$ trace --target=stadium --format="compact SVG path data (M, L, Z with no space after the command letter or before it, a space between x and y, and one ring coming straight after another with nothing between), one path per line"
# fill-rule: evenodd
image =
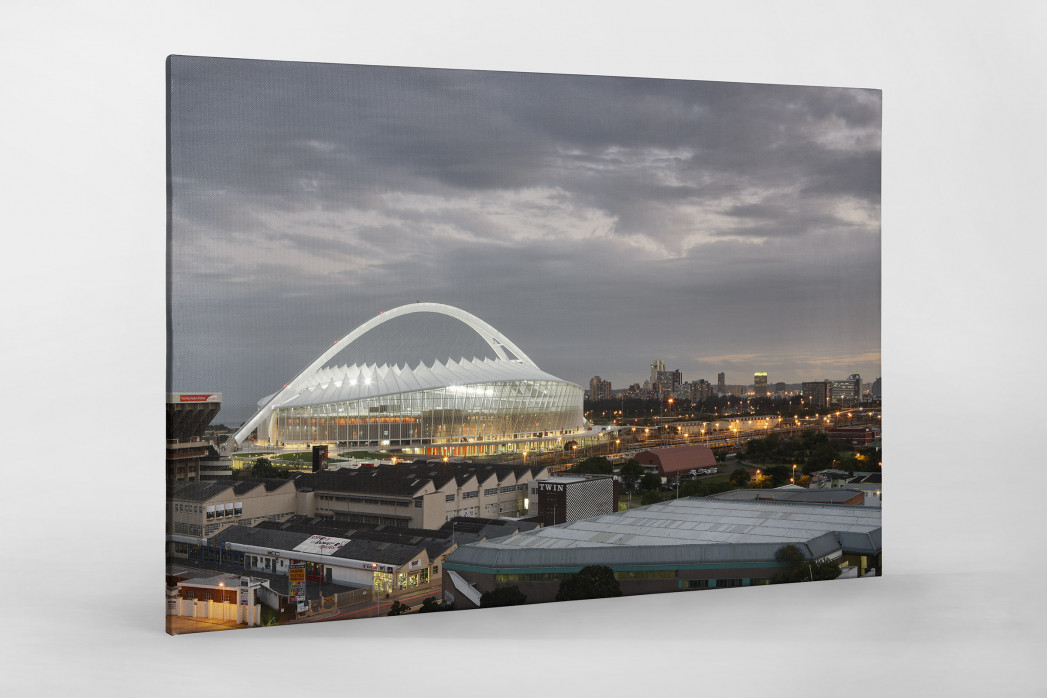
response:
M415 303L386 311L353 330L326 351L281 390L259 402L260 411L240 428L231 441L238 445L256 431L255 442L257 446L286 447L326 443L341 447L379 448L396 452L446 456L472 456L505 451L535 451L562 448L567 441L587 442L598 435L583 416L583 388L544 372L512 342L480 318L452 306L434 303ZM474 346L456 359L441 352L435 333L402 322L403 317L420 315L439 316L442 333L457 338L469 334ZM372 360L365 355L367 340L397 322L400 332L371 342ZM334 363L346 353L353 363ZM462 324L473 332L462 333ZM398 359L381 358L395 353Z

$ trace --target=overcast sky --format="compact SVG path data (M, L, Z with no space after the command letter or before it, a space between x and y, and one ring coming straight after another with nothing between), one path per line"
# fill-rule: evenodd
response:
M549 373L585 386L597 374L619 388L647 379L654 358L685 378L751 384L753 371L767 371L770 383L839 378L858 371L869 383L880 374L880 201L881 93L876 90L249 61L176 57L171 59L171 390L222 392L224 405L217 422L243 422L256 401L280 388L339 338L381 311L420 300L453 304L491 323Z

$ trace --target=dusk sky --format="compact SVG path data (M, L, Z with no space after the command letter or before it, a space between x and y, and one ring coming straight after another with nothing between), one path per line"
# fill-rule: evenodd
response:
M751 384L753 371L767 371L770 383L841 378L858 371L869 383L880 375L880 223L881 93L877 90L250 61L178 57L171 58L171 391L222 391L224 405L217 422L239 423L251 416L253 403L279 389L344 334L384 310L421 300L458 306L495 326L549 373L584 386L597 373L617 389L645 381L654 358L692 381L725 372L727 383Z

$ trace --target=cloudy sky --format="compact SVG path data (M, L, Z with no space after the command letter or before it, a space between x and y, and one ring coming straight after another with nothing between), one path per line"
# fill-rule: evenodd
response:
M584 386L597 373L618 388L647 379L654 358L692 380L726 372L727 383L751 383L753 371L767 371L771 382L840 378L857 371L869 382L880 374L880 196L881 94L876 90L208 59L177 57L170 60L171 243L170 248L171 390L223 392L225 402L218 421L239 422L250 417L252 404L289 381L334 341L381 311L418 300L453 304L490 322L545 370Z

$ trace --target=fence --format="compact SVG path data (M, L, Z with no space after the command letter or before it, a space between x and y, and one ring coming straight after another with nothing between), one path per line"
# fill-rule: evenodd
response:
M233 603L219 603L212 600L203 600L167 598L167 615L236 622L240 620L238 616L238 605ZM259 624L261 619L260 612L260 605L253 605L255 617L254 624ZM244 606L244 614L246 614L248 606ZM246 618L241 622L246 622Z
M341 609L352 605L366 602L374 600L374 593L372 589L356 589L329 596L325 596L318 600L309 600L309 612L315 613L337 609Z

